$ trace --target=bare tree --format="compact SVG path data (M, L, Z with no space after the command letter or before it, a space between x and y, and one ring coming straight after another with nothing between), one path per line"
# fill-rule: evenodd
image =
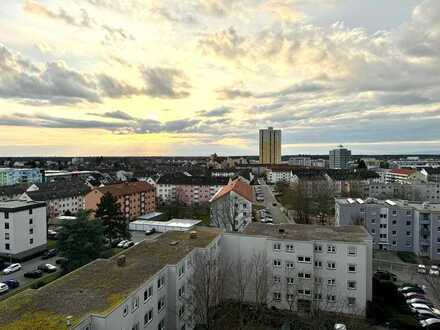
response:
M228 231L238 231L236 220L236 216L235 205L233 200L228 194L212 202L210 206L210 213L211 223L217 227L226 229Z

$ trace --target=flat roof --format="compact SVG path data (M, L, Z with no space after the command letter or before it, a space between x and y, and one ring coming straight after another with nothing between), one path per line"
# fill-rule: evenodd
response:
M5 212L17 212L22 210L31 209L47 206L45 202L37 201L15 200L10 200L8 201L4 201L0 202L0 211Z
M151 213L147 213L142 215L137 218L140 220L146 220L160 216L164 213L160 212L149 212Z
M37 290L26 290L0 302L0 328L27 330L35 324L45 324L45 330L65 329L66 317L73 316L73 327L90 314L108 315L112 310L118 306L134 291L149 280L155 274L166 266L176 264L196 247L206 247L224 231L217 228L203 227L197 227L197 238L190 238L190 232L180 232L172 231L164 233L154 240L146 240L122 252L126 257L126 265L121 267L117 265L118 254L109 259L98 259L84 266ZM179 244L170 244L177 241Z
M300 241L311 241L315 240L349 242L357 242L361 243L370 240L370 236L367 230L362 226L330 226L314 225L292 224L275 224L273 225L261 223L250 223L245 229L243 233L249 235L271 237L281 239L288 239ZM280 233L279 229L284 229L284 233Z
M396 199L390 200L391 199L384 200L374 199L368 198L362 201L365 203L360 203L356 200L358 199L342 198L336 199L336 203L346 205L353 205L372 206L376 205L390 207L395 206L408 209L413 208L419 211L423 211L436 212L440 211L440 203L425 202L425 203L421 202L409 201Z
M201 220L185 219L172 219L168 221L161 221L141 220L137 220L129 223L132 224L141 224L159 226L180 227L189 228L198 224L202 221Z

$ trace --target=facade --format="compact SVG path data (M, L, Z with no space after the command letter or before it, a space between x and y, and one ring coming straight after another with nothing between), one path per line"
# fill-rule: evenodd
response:
M335 209L336 225L360 224L364 225L373 238L373 246L377 249L413 252L417 255L423 257L427 257L433 260L440 260L440 203L434 204L426 202L422 203L410 202L402 200L349 199L337 199Z
M37 168L0 168L0 186L7 186L14 185L22 183L41 183L43 180L43 176L41 170Z
M42 202L11 200L12 201L0 202L0 256L5 257L10 257L14 259L21 259L38 253L46 249L47 243L47 231L46 204Z
M380 182L380 176L376 173L372 171L364 170L344 170L328 169L325 175L328 180L333 186L334 193L337 195L344 195L354 194L358 196L365 196L365 187L371 184Z
M422 173L414 169L391 169L391 170L384 172L385 176L384 175L385 183L399 183L403 184L414 183L423 183L427 181L427 180L426 176Z
M409 184L405 184L393 183L389 184L377 183L372 183L365 187L366 191L366 196L374 198L383 199L395 199L393 198L415 201L425 201L435 203L440 203L440 183L433 183Z
M312 161L311 157L290 157L288 161L288 165L292 166L311 167L312 165Z
M252 215L252 208L253 196L252 187L247 183L239 179L236 179L220 189L213 197L210 201L210 215L211 223L215 226L226 230L227 231L243 231L248 224L251 223Z
M435 182L440 183L440 167L435 167L437 168L428 167L430 168L423 168L421 171L422 174L426 177L429 182Z
M159 205L164 205L178 202L187 206L208 204L210 200L219 189L228 184L231 178L220 176L208 177L180 175L173 175L171 174L160 177L156 183L157 199Z
M110 185L96 188L89 192L85 197L85 209L96 211L102 197L107 193L111 193L120 205L122 214L128 219L133 220L146 213L155 211L156 205L156 200L155 187L154 187L146 182L125 182L123 183Z
M194 329L195 325L191 316L192 309L189 297L195 297L192 292L198 287L194 285L198 273L207 271L199 261L204 256L217 267L222 267L221 257L237 265L251 262L256 254L264 256L261 265L266 272L252 272L252 276L270 274L264 279L268 281L268 292L262 296L268 305L283 309L288 308L287 299L295 299L294 310L311 307L312 303L326 310L358 314L363 314L368 300L371 300L372 256L370 236L361 226L340 227L292 225L278 225L252 224L242 233L224 233L218 228L198 227L192 232L166 232L154 240L146 240L125 251L124 255L115 256L109 259L98 259L40 289L20 293L0 302L0 308L4 311L0 316L0 326L19 330L26 329L27 324L46 322L48 329L65 329L66 315L73 315L71 330L98 330L143 329L152 330L179 329ZM245 301L255 302L255 297L250 290L256 285L248 285L245 294ZM232 295L236 284L226 281L225 291ZM226 277L232 280L243 267L238 267ZM23 305L24 294L27 304ZM289 293L293 287L296 293Z
M332 169L348 169L349 167L349 163L351 159L351 151L345 148L341 145L337 148L329 151L329 167Z
M272 126L267 129L261 129L259 132L259 160L261 164L277 164L281 163L281 130L274 130Z

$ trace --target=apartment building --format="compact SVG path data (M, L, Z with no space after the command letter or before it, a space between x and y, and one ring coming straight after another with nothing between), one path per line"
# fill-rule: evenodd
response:
M46 249L47 243L47 231L46 204L43 202L39 202L15 200L6 201L0 202L0 256L19 260L38 253Z
M349 167L349 163L351 159L351 151L341 145L338 148L330 150L329 153L329 167L332 169L348 169Z
M416 184L406 184L392 183L390 184L376 183L365 186L366 196L374 198L383 199L402 199L414 201L426 201L436 203L440 203L440 183L431 182L431 183L426 183Z
M5 186L14 185L22 183L39 183L43 181L43 176L41 170L37 168L0 168L0 186Z
M156 183L158 205L165 205L171 203L178 202L188 206L204 204L208 204L210 200L219 189L228 184L231 178L220 176L194 176L179 174L167 174L159 178Z
M320 226L250 224L243 233L225 233L220 229L209 227L196 227L195 232L166 232L154 240L146 240L125 251L124 255L115 256L109 259L99 259L69 274L38 290L19 293L1 302L0 326L23 330L32 323L47 324L47 329L64 329L68 319L72 330L137 330L194 329L191 300L193 290L197 288L194 284L199 273L207 270L199 260L206 255L215 267L223 267L222 258L233 264L245 265L251 262L256 254L265 255L261 266L267 271L251 272L253 276L267 275L268 292L263 296L268 305L281 309L290 309L290 300L295 299L294 310L319 307L330 311L363 314L368 300L371 300L372 263L371 239L365 229L359 226L336 227ZM248 285L245 294L246 301L255 302L255 296L252 291L255 285ZM234 284L227 280L225 292L234 297ZM238 267L229 273L227 279L233 280L242 267ZM22 303L24 295L27 303Z
M435 182L439 183L440 181L440 167L426 167L421 170L421 173L427 178L428 182Z
M327 179L333 186L334 191L336 195L355 193L357 195L363 195L365 187L370 184L380 182L380 176L376 173L372 171L366 170L344 170L328 169L325 175Z
M117 201L120 205L122 214L127 218L131 220L134 220L141 215L154 211L156 207L156 193L155 187L146 182L126 182L118 184L114 184L96 188L85 195L85 208L91 210L96 211L101 199L106 193L110 193Z
M433 260L440 260L440 203L418 202L411 202L403 200L383 200L369 199L365 200L347 198L349 199L337 199L335 208L336 226L341 225L360 224L364 225L373 238L373 246L377 249L413 252L417 255L423 257L427 257Z
M414 183L423 183L427 181L426 176L422 173L414 169L396 168L384 172L384 177L385 183L399 183L403 184Z
M220 189L212 198L210 201L210 218L213 225L228 231L243 231L246 226L251 222L252 216L252 210L253 194L251 186L247 183L240 179L236 179Z
M293 182L293 178L294 178L292 170L292 168L288 166L271 166L266 169L266 174L267 182L273 184L275 184L279 182L284 182L289 183Z
M270 127L266 129L260 129L259 134L259 160L260 164L277 164L281 163L281 130L274 130L273 127Z

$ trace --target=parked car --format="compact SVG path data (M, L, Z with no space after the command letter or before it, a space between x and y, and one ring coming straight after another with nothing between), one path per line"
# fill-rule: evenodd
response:
M13 263L3 270L3 274L7 275L8 274L13 273L20 270L21 268L21 264L19 263Z
M423 299L427 299L425 295L421 293L411 292L410 293L406 293L402 295L406 298L404 299L412 299L416 298Z
M438 276L440 275L440 271L439 267L435 265L431 265L430 267L429 274L434 276Z
M47 233L47 238L52 240L56 240L58 237L58 232L53 230L51 230L49 229Z
M43 261L44 259L48 259L57 255L57 250L55 249L50 249L46 251L45 251L42 256Z
M66 258L61 257L61 258L56 259L55 262L57 265L61 265L67 262L69 260Z
M134 246L134 242L132 241L127 241L123 246L124 249Z
M406 302L408 304L419 303L427 305L431 307L433 307L433 305L429 300L420 298L413 298L411 299L407 299Z
M430 329L434 329L433 325L437 325L440 324L440 319L435 318L431 318L429 319L428 319L420 321L422 328ZM438 329L440 329L439 327Z
M117 245L118 248L123 248L126 243L130 241L127 240L124 240L120 241Z
M42 276L43 274L44 273L40 270L36 269L37 270L30 271L25 273L24 276L24 277L31 278L38 278Z
M156 233L156 232L155 228L151 228L153 229L147 230L145 231L145 235L148 235L146 236L151 235L155 233Z
M417 303L413 303L409 304L409 307L412 312L415 313L420 310L427 310L432 312L432 308L429 306L425 304Z
M42 271L45 272L52 273L50 272L55 272L57 269L57 267L53 265L49 264L42 264L38 266L37 269Z
M417 320L423 320L431 318L435 318L440 319L440 315L435 313L431 311L423 310L421 310L416 313Z
M417 286L405 286L407 287L398 288L398 291L402 293L419 293L423 294L426 292L423 289Z
M5 280L3 283L7 285L9 288L10 289L16 288L20 286L19 281L18 281L14 279L8 279L10 280Z
M0 283L0 294L3 293L7 292L9 289L8 285L7 285L4 283Z
M427 270L426 272L426 266L422 264L419 264L417 268L417 272L419 273L426 274Z
M374 273L374 277L379 280L383 280L396 282L397 280L397 275L395 275L395 274L385 270L378 270Z

